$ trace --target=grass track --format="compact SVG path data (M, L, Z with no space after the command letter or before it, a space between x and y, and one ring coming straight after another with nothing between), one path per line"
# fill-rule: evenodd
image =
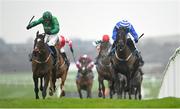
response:
M139 101L133 100L126 100L108 99L99 99L101 98L95 99L87 99L71 98L55 99L49 98L44 100L42 99L38 100L32 99L0 99L0 107L3 108L40 108L44 107L49 108L180 108L180 98L165 98L161 99L143 100Z

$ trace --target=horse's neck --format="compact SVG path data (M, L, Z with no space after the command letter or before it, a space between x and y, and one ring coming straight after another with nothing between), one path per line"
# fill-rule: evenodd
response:
M62 64L64 63L64 59L63 58L62 53L60 53L59 58L59 63Z
M127 58L131 53L131 52L127 45L126 45L124 49L122 51L118 49L116 50L119 57L122 58Z

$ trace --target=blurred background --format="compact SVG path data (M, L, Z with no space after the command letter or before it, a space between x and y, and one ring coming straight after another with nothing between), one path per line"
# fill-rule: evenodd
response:
M143 33L145 34L139 41L137 47L141 53L146 64L143 66L144 78L142 88L143 86L143 95L144 99L155 98L157 97L164 69L171 55L172 55L176 48L180 46L180 0L38 0L28 0L24 1L20 0L0 0L0 98L34 98L33 84L31 68L31 64L28 60L28 55L32 50L34 37L38 30L43 33L42 25L37 26L29 30L25 30L28 23L32 16L36 17L32 20L36 20L41 17L43 12L48 10L52 12L52 14L58 18L60 25L60 30L59 35L63 35L70 38L73 42L74 53L77 61L80 55L87 54L94 60L97 55L96 49L92 44L93 41L101 39L104 34L112 35L112 31L116 23L122 19L126 19L131 22L139 35ZM76 89L75 80L77 72L71 53L67 45L65 50L71 62L70 68L65 85L65 89L67 90L67 97L78 97ZM93 90L93 97L97 97L98 86L96 69L94 67L94 74L95 74Z

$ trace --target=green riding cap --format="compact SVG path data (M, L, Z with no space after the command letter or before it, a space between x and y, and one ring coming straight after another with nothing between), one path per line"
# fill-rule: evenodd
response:
M47 11L45 12L44 12L42 17L35 21L34 21L27 26L27 29L29 29L37 25L42 24L43 24L43 26L45 33L50 35L57 34L58 33L60 29L59 28L59 23L56 17L54 16L52 16L51 12Z

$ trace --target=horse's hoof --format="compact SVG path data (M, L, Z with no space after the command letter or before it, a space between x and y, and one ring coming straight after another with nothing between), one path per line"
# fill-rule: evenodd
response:
M53 92L52 91L48 93L50 94L48 95L53 96Z
M66 96L65 95L65 91L62 91L60 97Z
M43 87L40 87L40 90L43 91Z
M39 99L39 96L36 96L36 99Z
M102 93L100 91L98 94L98 97L102 97Z

